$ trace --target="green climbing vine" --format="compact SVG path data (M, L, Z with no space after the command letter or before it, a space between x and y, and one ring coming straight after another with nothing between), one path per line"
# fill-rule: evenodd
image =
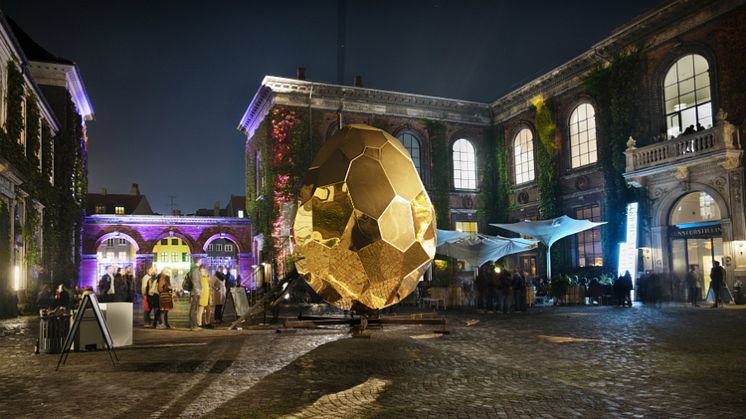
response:
M436 169L432 171L430 186L430 197L436 212L436 218L439 228L446 229L450 229L449 184L449 155L448 144L446 134L446 126L441 122L429 120L423 120L430 142L431 146L432 167Z
M491 234L497 234L496 228L489 226L489 223L500 222L508 222L510 213L513 208L510 203L510 196L512 192L512 186L509 178L507 150L504 141L504 129L501 124L494 128L486 128L484 138L488 140L484 144L485 159L482 182L484 187L480 193L480 200L484 206L478 211L482 225L486 227L487 231Z
M559 216L561 211L558 169L558 149L556 128L549 105L542 96L536 96L532 101L535 113L535 123L538 139L535 143L536 147L535 155L537 168L537 181L539 193L539 214L541 219L553 218Z
M644 206L646 198L638 191L628 186L623 177L625 166L624 152L627 140L631 136L635 138L647 138L647 111L644 101L638 100L645 95L644 75L647 63L643 48L639 47L632 50L618 53L611 57L610 64L606 66L598 66L586 76L583 83L586 91L594 100L597 105L598 160L605 163L601 166L604 178L603 217L608 223L602 227L602 244L606 269L615 269L618 257L617 244L624 240L626 203L636 200Z

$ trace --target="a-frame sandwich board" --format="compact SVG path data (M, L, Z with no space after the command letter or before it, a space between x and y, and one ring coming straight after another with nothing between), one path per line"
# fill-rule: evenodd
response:
M87 308L92 309L98 325L104 339L112 363L115 367L119 360L115 352L112 337L103 317L96 294L88 294L83 297L73 323L66 337L62 350L61 355L56 368L57 371L60 366L65 364L71 348L74 338L80 327L81 321Z

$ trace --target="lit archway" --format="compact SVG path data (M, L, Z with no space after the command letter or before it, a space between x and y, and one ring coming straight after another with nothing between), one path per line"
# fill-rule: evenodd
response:
M102 277L110 267L114 270L120 268L123 270L130 266L135 271L135 256L140 249L140 247L136 240L129 235L119 231L114 231L101 235L96 242L96 265L95 276L96 280ZM97 286L97 280L93 283Z

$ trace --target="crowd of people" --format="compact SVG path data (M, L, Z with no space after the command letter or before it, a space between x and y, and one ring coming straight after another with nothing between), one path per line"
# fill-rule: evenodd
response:
M527 281L526 274L516 269L511 270L496 268L494 262L488 262L480 268L477 276L475 285L476 291L476 301L477 309L506 313L513 311L527 311L527 292L528 288L534 286Z
M189 330L199 330L203 328L214 328L214 324L223 323L223 307L230 289L237 285L237 279L224 266L218 266L214 273L210 273L207 266L200 262L192 267L184 276L179 290L189 297ZM157 274L154 268L150 267L141 280L140 291L143 297L144 321L146 327L161 328L171 328L168 316L169 311L173 310L176 290L171 282L170 270L164 270Z

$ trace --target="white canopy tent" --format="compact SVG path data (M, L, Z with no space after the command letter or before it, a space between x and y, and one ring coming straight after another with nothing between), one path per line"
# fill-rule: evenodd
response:
M551 246L557 241L567 236L572 235L607 223L605 222L594 222L587 220L578 220L565 215L552 219L537 221L527 220L510 224L500 224L494 223L489 225L520 234L533 237L537 239L547 247L547 278L551 278L551 259L550 254Z
M437 230L438 243L436 253L468 261L472 266L479 267L489 261L494 261L506 255L523 252L536 246L537 241L518 238L509 238L498 236L490 236L482 234L465 233L461 232L444 230Z

